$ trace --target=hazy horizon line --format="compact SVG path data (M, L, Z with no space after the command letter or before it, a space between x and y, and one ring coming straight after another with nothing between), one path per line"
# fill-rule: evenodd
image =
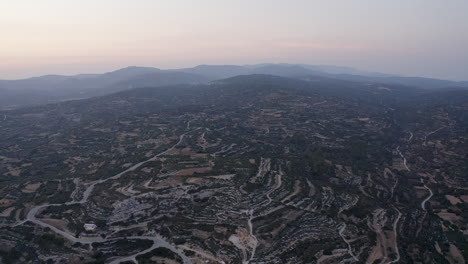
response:
M136 68L151 68L158 69L164 71L173 71L194 68L200 66L240 66L271 65L303 65L329 67L335 67L346 68L368 73L384 74L396 77L419 78L427 78L432 79L445 80L457 82L463 82L468 81L463 79L441 78L428 76L406 75L384 72L363 70L357 67L345 65L322 64L302 63L280 62L263 62L261 63L255 63L229 64L231 63L223 64L208 64L210 63L193 64L189 66L185 66L177 68L173 67L162 67L146 65L131 65L120 67L119 66L113 67L106 67L110 70L100 70L85 72L81 72L77 71L72 73L63 74L57 73L47 73L27 76L23 77L15 78L4 78L0 77L0 81L15 81L52 76L57 76L70 77L82 75L99 75L114 72L122 69L135 67ZM351 75L362 76L358 74L349 74Z

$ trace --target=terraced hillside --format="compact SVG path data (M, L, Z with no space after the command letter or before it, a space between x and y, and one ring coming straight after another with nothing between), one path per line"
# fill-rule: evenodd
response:
M242 76L203 85L135 89L97 98L0 112L0 178L0 256L4 263L44 262L57 263L397 263L464 263L468 256L467 226L468 188L466 176L468 169L468 103L466 90L424 95L418 90L395 86L341 82L324 84L317 80L295 80L263 75ZM91 231L85 229L85 224L94 224Z

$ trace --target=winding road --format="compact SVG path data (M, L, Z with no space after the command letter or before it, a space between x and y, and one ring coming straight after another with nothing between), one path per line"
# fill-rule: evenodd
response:
M398 146L396 150L397 150L398 154L403 158L403 161L405 168L408 170L406 171L410 171L409 167L407 165L407 161L405 157L403 155L399 149L400 146ZM394 195L394 191L397 185L398 185L398 181L399 179L397 178L394 185L393 186L391 190L391 195L390 199L392 199ZM412 135L414 134L410 131L409 130L410 136L408 140L408 144L411 141L414 135Z
M145 163L156 160L160 156L165 154L171 151L181 143L186 135L193 131L190 131L183 134L179 137L179 141L170 148L160 153L145 161L138 163L127 169L111 177L97 181L89 186L87 188L83 193L83 198L79 201L73 201L60 204L50 204L40 205L33 208L28 212L26 220L43 227L48 227L54 232L75 243L78 242L84 244L88 244L96 242L103 242L123 239L123 237L110 238L94 237L88 237L78 238L47 223L43 222L38 218L36 216L39 211L48 207L55 206L83 204L87 202L95 186L110 180L114 180L119 178L123 175L140 167ZM136 261L136 256L149 252L158 247L166 247L181 257L185 264L192 264L190 259L164 239L158 236L132 236L125 239L144 239L153 241L153 246L133 255L125 257L120 257L111 261L110 264L115 264L126 261Z
M397 232L397 226L402 214L395 206L394 209L398 212L398 216L394 223L393 228L393 229L395 236L395 250L397 255L396 259L390 262L391 263L396 263L400 261L400 255L398 247ZM428 201L432 198L433 194L432 190L426 185L424 185L424 189L425 188L429 191L430 195L425 199L421 202L421 207L423 211L427 212L427 211L425 206ZM405 167L407 171L411 171L407 165L407 161L406 159L399 149L398 145L397 150L398 154L403 158L403 162ZM427 134L424 138L424 145L428 136L429 136L444 128L445 127L442 127L438 129ZM410 138L408 139L408 143L412 140L413 136L413 134L410 130ZM395 188L396 184L395 185L392 190L392 197L393 195L393 189ZM418 234L421 228L417 231L417 235ZM421 179L421 182L423 182L423 179Z
M388 263L397 263L399 262L401 258L398 245L398 234L397 230L398 224L402 216L402 213L394 205L394 209L397 211L398 215L393 224L393 230L395 237L395 248L396 258L390 262ZM411 171L407 165L407 161L406 159L399 149L400 147L399 145L396 150L402 159L403 157L403 163L407 171ZM391 191L391 198L392 198L394 194L394 190L398 183L398 177ZM409 140L408 138L408 143L412 140L414 135L411 131L409 131L410 135Z
M428 201L432 198L433 194L432 190L428 187L425 184L424 186L428 191L429 189L430 194L426 199L421 202L421 207L425 212L426 210L425 206Z

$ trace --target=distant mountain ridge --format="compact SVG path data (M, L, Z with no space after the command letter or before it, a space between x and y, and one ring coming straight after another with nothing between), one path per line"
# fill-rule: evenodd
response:
M191 68L165 70L149 67L139 67L133 66L102 74L81 74L72 76L50 75L19 80L0 80L0 108L13 108L73 99L81 99L104 95L128 89L140 87L153 87L182 84L196 84L243 75L262 74L306 80L326 80L330 83L334 80L372 84L394 84L424 89L459 88L468 88L468 81L462 82L416 77L404 77L380 73L362 71L348 67L320 65L294 64L278 63L280 64L267 63L252 65L201 65Z

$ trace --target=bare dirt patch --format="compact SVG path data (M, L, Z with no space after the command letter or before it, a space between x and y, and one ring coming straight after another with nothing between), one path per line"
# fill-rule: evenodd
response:
M146 173L151 173L153 170L153 168L150 168L146 167L140 170Z
M468 195L463 195L459 197L461 198L460 199L464 201L466 203L468 203Z
M448 254L448 256L446 256L447 261L451 262L449 263L452 264L464 264L466 263L464 258L462 254L458 248L455 245L451 244L450 245L450 250Z
M169 186L173 186L184 183L183 182L183 179L184 178L175 176L176 177L171 177L164 180L165 181L158 182L151 186L152 187L156 188L160 188Z
M296 180L294 185L294 189L293 193L290 194L281 201L281 202L285 202L289 200L301 192L301 188L300 186L301 182L298 180Z
M6 174L5 172L5 175L9 175L17 177L18 176L21 174L21 169L16 167L17 168L9 168L9 170Z
M458 198L454 196L450 195L448 195L444 196L448 199L446 200L449 200L452 205L455 205L459 203L462 203L462 201Z
M16 207L10 207L4 210L0 213L0 217L9 217L13 210L14 212L15 208Z
M3 207L7 207L11 205L14 201L15 200L9 199L3 198L5 199L0 199L0 208Z
M44 113L29 113L28 114L24 114L20 115L23 117L30 118L45 118L46 116L46 114Z
M323 255L317 260L317 264L326 264L337 263L340 261L336 259L339 258L340 258L346 255L347 254L347 250L345 249L336 249L332 251L332 255Z
M176 173L177 176L188 176L192 175L196 173L203 173L211 171L212 168L210 167L204 167L200 168L193 168L181 170Z
M447 212L446 209L444 209L436 215L438 215L438 216L444 220L446 220L450 222L458 221L462 219L461 217L456 215L457 214Z
M21 160L13 158L9 158L5 156L0 156L0 161L5 162L20 162Z
M231 179L236 175L234 174L226 174L224 175L208 176L206 177L210 178L219 179L227 180Z
M70 233L72 233L67 227L68 223L67 221L59 219L43 218L45 219L41 219L41 221L49 224L63 231Z
M40 187L42 183L30 183L32 184L27 184L23 190L22 191L22 192L27 193L32 193L36 192L39 187Z
M205 180L206 179L195 177L190 177L192 178L188 178L186 181L186 183L193 184L202 184Z

